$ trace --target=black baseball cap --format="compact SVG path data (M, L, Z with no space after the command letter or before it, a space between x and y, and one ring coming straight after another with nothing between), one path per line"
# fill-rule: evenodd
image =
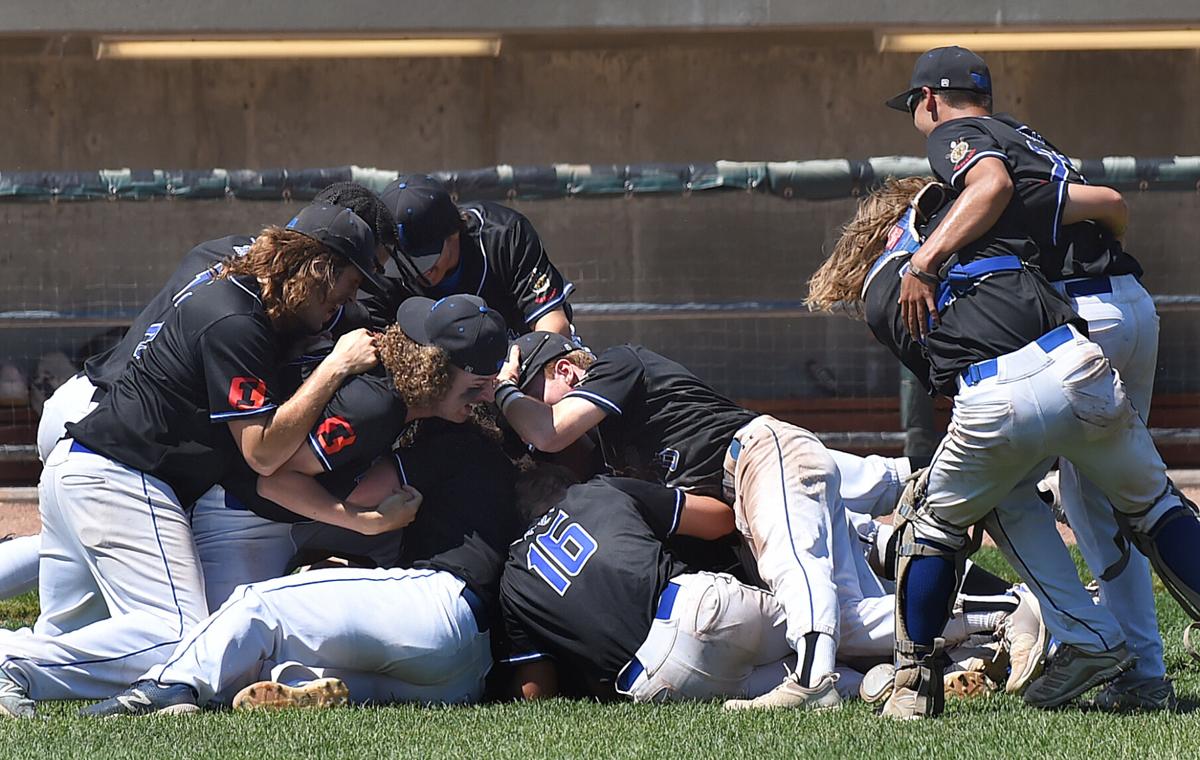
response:
M925 87L935 90L952 90L971 91L990 95L992 91L990 71L984 60L968 49L956 46L931 49L922 54L915 63L909 89L886 101L888 107L905 112L909 110L907 103L909 96Z
M314 203L304 208L287 223L286 228L306 235L349 260L363 274L363 287L379 295L386 294L386 288L377 271L377 265L375 237L370 225L348 208L320 203Z
M506 325L499 313L489 308L481 298L472 295L456 294L436 301L422 297L412 297L405 300L397 310L397 323L408 337L420 344L438 347L446 351L454 365L470 373L478 375L493 375L501 368L507 355L508 346Z
M381 198L396 219L400 250L410 259L418 272L424 273L438 260L445 240L460 229L462 225L460 213L445 187L436 179L427 175L400 175L382 191Z
M513 343L519 348L520 362L516 381L518 388L524 388L533 380L546 364L580 348L577 344L560 334L546 331L535 331L522 336Z

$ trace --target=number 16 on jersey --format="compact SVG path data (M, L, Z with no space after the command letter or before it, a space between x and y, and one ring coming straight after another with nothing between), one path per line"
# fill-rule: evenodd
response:
M562 597L571 584L571 579L580 573L597 548L596 540L579 523L567 522L570 516L560 510L549 528L534 538L527 552L527 568L538 575Z

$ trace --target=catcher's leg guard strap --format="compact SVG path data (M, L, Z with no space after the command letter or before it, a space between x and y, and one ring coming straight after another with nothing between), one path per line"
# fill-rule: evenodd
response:
M901 652L899 646L896 655L896 669L892 695L882 711L885 716L900 718L935 717L944 711L944 683L943 678L945 663L942 639L938 638L929 646L913 645L910 641Z

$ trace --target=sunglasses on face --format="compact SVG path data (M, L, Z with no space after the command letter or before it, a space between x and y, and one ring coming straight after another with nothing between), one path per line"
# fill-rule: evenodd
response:
M915 116L915 112L918 106L924 98L924 90L917 90L908 96L905 102L908 110L911 116Z

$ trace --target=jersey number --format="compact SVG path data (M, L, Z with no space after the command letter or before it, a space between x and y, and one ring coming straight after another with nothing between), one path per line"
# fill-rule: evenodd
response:
M578 523L566 523L567 514L560 511L548 529L534 538L527 551L527 568L538 575L562 597L571 584L571 579L580 573L598 547L594 538Z
M136 346L133 352L133 359L139 359L146 348L158 335L164 323L160 322L148 326L141 341Z

